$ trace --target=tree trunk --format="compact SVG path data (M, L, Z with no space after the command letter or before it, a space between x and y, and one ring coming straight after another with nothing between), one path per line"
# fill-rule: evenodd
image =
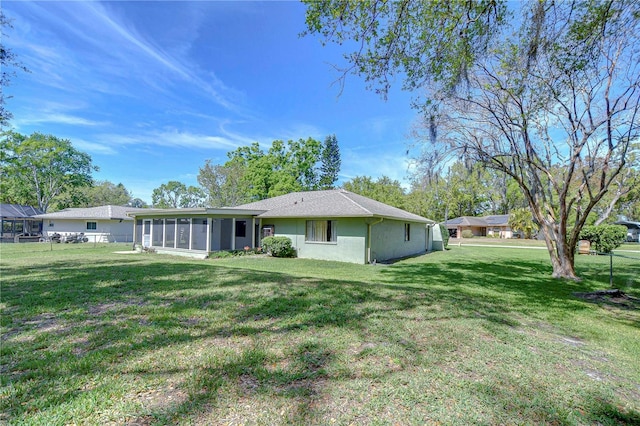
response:
M574 252L573 247L569 247L565 236L558 233L554 224L545 223L542 228L553 269L552 276L554 278L571 280L576 281L580 280L575 273L574 262Z

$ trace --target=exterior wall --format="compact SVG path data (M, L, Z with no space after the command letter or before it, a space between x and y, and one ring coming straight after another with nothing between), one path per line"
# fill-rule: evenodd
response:
M458 226L457 229L457 238L462 238L462 233L464 230L468 230L472 231L473 235L476 236L486 236L487 232L487 227L465 226Z
M121 221L117 220L83 219L45 219L43 225L43 236L49 238L53 233L58 233L64 236L77 233L83 232L90 242L133 242L133 221L129 220L125 220ZM87 230L87 222L96 222L96 230Z
M496 226L490 227L492 226L488 227L487 228L487 236L498 236L499 238L503 238L508 239L513 237L513 233L509 226Z
M429 251L433 250L437 251L441 251L445 250L443 237L440 225L436 224L431 227L432 237L432 248L427 250Z
M247 246L252 248L252 236L254 231L253 228L253 223L252 218L240 218L235 221L246 221L245 233L245 237L239 236L235 236L235 245L236 250L241 250ZM235 228L233 231L235 235Z
M284 236L291 239L298 257L314 259L339 261L362 264L366 263L366 250L367 226L364 219L354 218L342 218L332 219L328 218L325 220L336 220L337 242L305 242L306 224L306 219L262 219L262 226L275 225L275 236Z
M406 222L402 221L385 219L383 222L373 225L371 231L371 261L382 261L410 256L425 253L427 250L427 235L426 224L414 222ZM405 224L410 224L410 236L409 241L405 241Z

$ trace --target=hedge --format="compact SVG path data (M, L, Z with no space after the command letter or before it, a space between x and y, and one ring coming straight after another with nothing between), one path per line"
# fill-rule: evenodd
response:
M295 257L295 251L292 245L292 241L288 237L280 236L273 236L271 237L265 237L262 241L262 245L263 251L269 254L274 257Z

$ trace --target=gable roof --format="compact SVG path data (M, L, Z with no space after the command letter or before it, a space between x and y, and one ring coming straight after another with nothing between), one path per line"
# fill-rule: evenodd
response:
M493 226L508 226L509 219L510 215L488 215L483 217L463 216L448 220L443 224L446 226L453 226L451 227L460 226L482 227Z
M129 216L127 216L126 212L138 211L142 211L146 209L128 207L111 205L100 206L87 208L69 208L57 212L35 215L34 217L42 219L86 219L119 220L134 220Z
M447 226L487 226L486 221L482 218L467 216L463 216L448 220L444 224Z
M259 218L301 218L366 217L375 217L424 223L436 223L433 221L425 218L354 193L344 190L328 190L296 192L255 202L235 207L241 209L265 210L265 212L258 215Z
M15 218L28 218L37 215L44 213L38 208L16 204L0 204L0 217Z

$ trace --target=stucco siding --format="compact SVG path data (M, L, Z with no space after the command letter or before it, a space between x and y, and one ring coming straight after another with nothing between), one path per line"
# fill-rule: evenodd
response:
M441 227L437 224L431 228L432 238L431 247L429 250L441 251L445 250L443 237Z
M64 236L70 234L83 232L90 242L133 242L133 221L79 219L45 219L43 225L43 236L49 237L56 232ZM87 222L96 222L96 230L87 230Z
M366 246L367 226L363 218L340 218L331 220L335 220L337 242L307 242L305 238L306 228L306 219L264 219L261 225L274 225L275 236L284 236L290 238L295 249L298 257L325 260L330 260L364 264L366 260Z
M398 220L384 220L383 222L372 225L371 234L371 261L382 261L404 257L418 254L425 253L427 248L427 238L426 225L422 223L397 221ZM405 224L409 224L409 240L405 242Z

